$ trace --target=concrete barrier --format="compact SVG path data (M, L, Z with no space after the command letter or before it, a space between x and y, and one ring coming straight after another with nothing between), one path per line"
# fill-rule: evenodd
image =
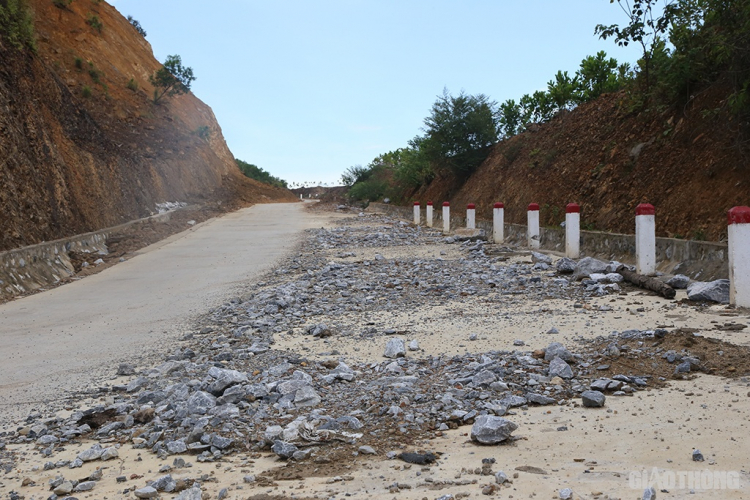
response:
M504 204L499 202L494 204L493 211L493 238L495 243L500 244L504 243Z
M730 304L740 307L750 307L750 206L732 207L728 214L728 274L730 282Z
M728 251L726 242L714 242L658 237L655 239L657 271L668 273L682 273L694 279L706 281L715 279L728 278ZM616 260L629 265L635 265L635 235L627 234L580 230L580 257L590 256L606 260ZM565 230L558 227L540 227L540 248L563 255L565 251ZM504 223L504 244L515 246L527 246L528 229L527 225ZM386 213L408 221L411 217L411 208L375 203L371 203L368 211ZM493 230L493 221L478 219L476 223L477 228L483 229L488 233ZM454 217L452 222L447 223L462 228L465 223L462 217ZM437 224L442 219L445 227L446 221L438 212L435 219Z
M527 225L528 229L527 240L527 245L529 248L536 249L540 249L540 235L539 206L537 203L532 203L528 206L527 213Z
M451 219L450 221L450 205L447 201L443 203L442 213L443 223L443 234L450 234Z
M421 216L420 213L421 207L419 202L414 202L413 211L413 221L415 225L419 225Z
M432 200L427 202L426 211L426 223L427 227L433 227L433 204Z
M640 204L636 207L636 231L635 236L636 258L636 270L639 274L648 275L653 275L656 271L656 254L655 231L655 210L653 205L644 203Z
M0 252L0 298L6 300L12 297L51 286L75 274L75 270L69 256L72 253L86 253L92 255L92 262L96 260L96 255L107 255L106 241L112 233L120 231L136 223L148 220L167 221L171 218L171 211L149 217L128 222L117 226L75 236L42 243L8 251Z
M475 208L475 204L472 203L467 205L466 228L469 229L476 229Z
M574 203L571 203L566 206L566 221L565 230L566 234L565 243L565 253L568 258L577 259L580 257L580 206Z

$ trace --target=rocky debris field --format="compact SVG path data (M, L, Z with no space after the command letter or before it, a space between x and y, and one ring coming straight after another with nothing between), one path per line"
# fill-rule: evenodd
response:
M724 311L705 303L665 301L628 286L614 270L620 265L586 258L577 262L490 245L480 238L454 238L381 215L359 213L327 229L310 230L300 249L243 294L202 316L158 365L115 365L110 383L88 391L89 401L53 415L41 408L12 430L0 434L0 493L12 499L117 498L286 498L278 484L296 484L295 497L326 498L340 494L394 498L459 498L463 496L514 495L520 472L540 480L547 472L538 467L500 471L494 459L526 443L551 439L518 427L532 415L564 411L589 412L597 421L612 401L632 401L665 386L695 380L697 372L720 375L746 385L750 348L698 333L713 327L716 332L741 332L748 321L727 310L736 321L702 322L703 329L676 326L664 316L651 317L635 306L630 320L632 327L594 333L594 320L616 310L612 303L635 294L669 311ZM437 443L461 436L462 445L492 452L479 463L466 463L449 478L430 475L449 458ZM548 302L582 318L569 336L554 327L524 334L523 329L549 315ZM365 486L330 490L381 464L403 473L419 470L413 482L398 482L380 475ZM521 314L510 339L484 311L481 328L468 313L480 303L508 321ZM440 337L440 323L417 320L426 317L468 315L460 332ZM579 498L575 484L554 494L560 498ZM553 430L558 434L576 426L562 423ZM325 478L324 485L305 483L313 478ZM620 498L602 492L592 498ZM147 473L138 462L149 463Z

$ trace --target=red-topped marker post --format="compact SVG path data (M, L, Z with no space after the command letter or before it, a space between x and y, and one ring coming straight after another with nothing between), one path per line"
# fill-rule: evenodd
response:
M580 256L580 206L575 203L571 203L566 206L566 220L565 224L566 228L566 239L565 241L566 257L573 259L578 259Z
M527 225L528 229L527 238L527 243L530 248L535 249L540 249L540 234L539 211L539 205L536 203L532 203L528 206L527 215Z
M732 208L728 213L728 255L730 290L730 304L740 307L750 307L750 207L742 206Z
M467 229L475 229L476 225L475 218L475 204L472 203L467 205L466 226Z
M428 201L426 207L426 225L429 227L433 227L433 203L432 201Z
M504 204L499 202L494 204L493 213L493 234L494 242L501 245L504 241Z
M421 209L420 202L414 202L413 213L414 224L419 226L421 217L420 216L420 211Z
M636 233L635 237L636 257L636 267L637 273L645 275L654 275L656 271L655 225L655 208L652 204L643 203L636 206Z
M443 204L442 212L443 222L443 234L450 234L450 203L446 201Z

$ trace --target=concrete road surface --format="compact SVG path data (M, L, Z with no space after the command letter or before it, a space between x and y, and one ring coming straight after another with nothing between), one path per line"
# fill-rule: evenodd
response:
M301 203L257 205L211 220L142 250L130 260L70 284L0 305L0 428L11 427L12 420L25 417L33 410L46 412L50 406L60 408L67 396L115 374L119 361L133 361L156 352L163 353L165 346L184 333L180 326L230 297L240 284L264 273L299 241L302 229L325 226L330 217L312 214Z

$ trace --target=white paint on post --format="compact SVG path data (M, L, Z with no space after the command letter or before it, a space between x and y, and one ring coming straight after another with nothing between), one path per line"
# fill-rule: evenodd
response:
M414 224L419 226L420 222L420 217L421 219L420 213L421 207L419 202L414 202L413 215Z
M466 229L475 229L476 226L475 221L475 204L468 204L467 208L466 225Z
M533 249L540 249L540 234L539 211L539 205L536 203L532 203L528 206L527 217L527 228L528 226L527 242L528 246Z
M636 269L637 273L645 275L654 275L656 271L655 225L655 208L650 204L639 204L636 208L636 233L635 237L636 257Z
M303 194L298 195L300 196L300 200L304 199L303 198Z
M501 245L504 241L504 203L495 203L493 210L493 234L494 242Z
M433 227L433 204L430 200L428 203L427 201L426 212L426 225L429 227Z
M443 219L443 234L450 234L450 205L447 201L443 203L442 215Z
M566 220L565 224L566 228L566 239L565 241L566 257L573 259L578 259L580 256L580 206L574 203L571 203L566 206Z
M730 290L730 304L740 307L750 308L750 206L733 207L728 214L728 255Z

